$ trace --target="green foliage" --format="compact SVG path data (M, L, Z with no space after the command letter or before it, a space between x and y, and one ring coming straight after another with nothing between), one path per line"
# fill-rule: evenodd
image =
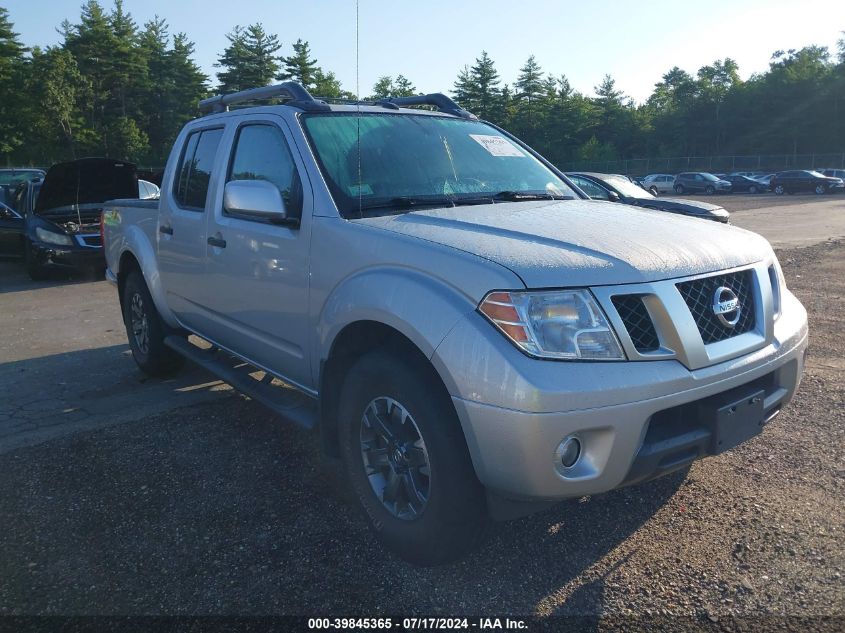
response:
M307 89L312 90L316 83L316 74L319 69L316 59L312 58L309 43L299 39L292 45L293 51L293 55L281 58L284 67L282 72L278 75L278 79L295 81L301 84Z
M644 104L634 104L607 74L590 95L574 90L565 76L547 75L533 55L526 59L514 83L505 85L486 50L460 70L452 88L457 102L481 118L507 128L556 163L690 155L843 152L845 148L845 30L834 53L818 45L774 53L768 70L742 81L735 60L722 58L691 73L676 67L667 71ZM20 40L6 9L0 7L0 94L14 96L0 100L0 155L6 164L48 164L77 156L102 155L135 161L150 166L162 166L182 125L198 115L197 103L209 94L208 80L194 60L194 45L185 33L170 34L166 20L156 16L140 28L119 0L106 10L98 0L85 0L76 21L65 20L58 28L64 41L58 46L28 49ZM286 56L278 37L258 24L232 28L217 63L218 93L263 86L277 79L298 81L316 96L334 99L355 99L332 71L320 67L306 40L297 39ZM379 77L369 99L420 94L412 82L402 75Z
M281 48L277 35L266 33L259 22L244 28L237 26L225 36L230 41L216 65L224 69L217 74L221 92L232 92L269 85L280 69L279 58L276 54Z
M390 76L381 76L374 85L371 94L367 100L376 100L391 97L401 97L414 96L419 94L412 82L400 74L395 79Z

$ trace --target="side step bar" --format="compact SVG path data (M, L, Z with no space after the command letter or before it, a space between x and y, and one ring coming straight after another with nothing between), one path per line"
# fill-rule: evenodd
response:
M316 400L287 385L282 384L272 376L219 348L213 346L209 349L203 349L181 336L167 336L164 341L166 345L215 375L238 391L259 402L287 420L307 429L313 428L317 425L318 413ZM259 379L252 376L256 371L264 374L263 378Z

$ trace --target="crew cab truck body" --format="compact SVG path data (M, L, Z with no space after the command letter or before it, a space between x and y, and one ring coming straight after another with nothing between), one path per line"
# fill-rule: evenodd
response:
M103 215L108 278L117 283L133 356L144 370L157 374L174 371L185 354L305 426L319 426L327 454L340 458L349 481L380 539L407 560L428 565L459 557L475 540L486 516L513 517L566 498L599 493L682 469L699 457L722 452L757 434L788 402L799 384L807 341L806 311L786 287L775 253L762 237L738 228L589 199L543 159L502 130L478 120L441 95L389 100L373 105L327 105L293 83L260 90L258 96L283 95L287 104L211 113L185 126L167 163L159 201L113 201ZM229 354L268 374L261 384L223 365ZM299 397L281 406L266 393L273 376ZM212 110L253 95L218 96ZM186 340L192 333L213 345L208 353ZM398 107L423 103L437 111Z

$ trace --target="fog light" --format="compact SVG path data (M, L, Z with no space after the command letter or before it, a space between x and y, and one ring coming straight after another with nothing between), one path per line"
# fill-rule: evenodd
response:
M581 451L581 442L575 437L568 437L562 441L558 448L557 453L561 463L564 468L571 468L579 459Z

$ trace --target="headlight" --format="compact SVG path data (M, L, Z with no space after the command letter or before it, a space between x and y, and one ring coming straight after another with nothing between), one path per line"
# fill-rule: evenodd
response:
M542 358L574 360L625 360L624 355L615 335L596 301L586 289L537 292L490 292L479 305L479 311L491 321L512 342L530 355Z
M46 243L57 245L72 245L72 240L70 236L62 234L39 227L36 227L36 235L39 240Z

